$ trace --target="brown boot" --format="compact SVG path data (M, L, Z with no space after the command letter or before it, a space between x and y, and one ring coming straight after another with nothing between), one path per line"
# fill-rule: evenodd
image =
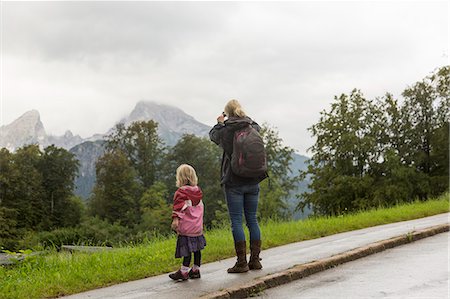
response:
M261 240L251 240L250 243L250 248L251 254L250 259L248 263L248 266L250 270L257 270L262 269L262 264L261 266L260 260L261 260L259 256L261 249Z
M230 273L241 273L249 271L249 268L247 263L246 254L246 242L245 240L243 241L239 241L235 242L235 249L237 257L237 261L233 267L228 269L227 272Z

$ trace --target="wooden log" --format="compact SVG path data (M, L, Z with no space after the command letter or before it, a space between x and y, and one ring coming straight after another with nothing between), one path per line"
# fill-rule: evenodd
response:
M80 246L66 245L62 245L61 248L62 251L77 252L96 252L101 251L114 249L112 247L104 246Z

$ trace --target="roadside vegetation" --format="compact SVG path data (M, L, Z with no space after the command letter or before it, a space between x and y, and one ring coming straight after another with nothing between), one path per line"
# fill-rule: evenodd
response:
M28 257L24 261L8 266L0 267L0 298L48 298L71 294L119 283L157 275L172 271L179 267L180 260L174 259L175 235L165 237L155 237L138 245L130 245L112 250L92 253L72 253L58 252L54 249L48 251L42 255ZM339 233L373 226L429 216L449 211L449 193L435 199L394 206L389 208L383 208L337 216L323 216L297 221L276 221L270 220L262 223L261 227L264 237L263 249L300 241L312 239ZM218 228L206 232L207 246L203 253L203 262L207 263L234 256L232 234L228 228Z

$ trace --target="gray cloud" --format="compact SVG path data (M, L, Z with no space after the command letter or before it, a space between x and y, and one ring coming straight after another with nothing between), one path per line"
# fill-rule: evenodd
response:
M186 2L103 2L8 2L4 4L4 25L5 52L17 52L29 55L38 55L45 59L50 60L76 61L80 62L98 59L112 55L117 56L137 56L141 59L150 60L163 60L178 50L183 48L188 44L198 42L219 31L226 23L225 17L233 8L235 4L190 3Z

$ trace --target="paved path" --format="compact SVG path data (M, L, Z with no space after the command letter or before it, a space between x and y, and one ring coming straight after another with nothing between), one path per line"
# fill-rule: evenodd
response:
M294 282L266 290L256 298L267 299L271 298L282 299L293 299L297 298L308 299L314 298L329 299L351 298L355 299L362 298L366 299L373 298L412 298L441 299L450 298L449 287L449 241L450 233L443 233L363 258L313 275Z
M178 282L171 281L166 274L90 291L66 297L67 298L122 298L126 299L145 298L171 299L176 298L196 298L203 295L250 281L256 278L287 269L296 264L302 264L330 256L378 241L405 234L409 232L449 222L450 212L421 219L390 224L338 234L322 238L285 245L265 250L261 253L263 269L259 271L252 271L242 274L227 274L226 269L234 264L235 258L228 259L202 265L202 278L197 280Z

